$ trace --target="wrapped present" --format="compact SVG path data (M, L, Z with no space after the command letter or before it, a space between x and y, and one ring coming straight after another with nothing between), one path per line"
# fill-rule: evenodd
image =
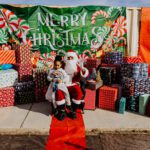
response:
M18 81L18 72L16 70L12 69L7 69L9 70L0 70L0 88L6 87L10 87L15 85Z
M86 94L84 99L85 103L84 109L91 110L95 110L96 106L96 92L98 92L98 90L94 90L86 89Z
M32 71L32 65L30 64L16 64L15 67L16 71L17 70L19 74L19 82L23 82L32 81L33 80Z
M115 51L113 52L106 52L104 58L104 62L107 64L121 64L123 61L123 53L121 52Z
M26 104L35 102L35 99L34 90L32 91L20 91L15 94L15 104Z
M150 97L149 95L147 104L146 109L146 115L150 117Z
M100 67L99 69L101 77L102 81L103 79L103 84L106 85L110 85L114 83L115 84L120 82L119 79L119 77L117 77L116 70L116 68L114 67Z
M126 109L131 111L134 112L138 112L139 110L139 96L128 96L130 97L126 97Z
M143 94L145 95L141 95L139 98L139 113L143 115L144 115L146 111L146 107L148 102L148 97L149 99L150 94Z
M144 63L137 63L133 64L134 63L130 64L122 64L121 67L121 74L122 76L132 78L132 77L135 78L139 78L143 77L147 78L148 76L148 64Z
M124 113L126 106L126 99L127 98L123 97L122 98L117 100L116 103L116 108L117 112L122 113L120 114L124 114Z
M119 84L113 84L110 86L118 89L118 92L117 99L120 100L122 96L122 86Z
M103 85L103 81L99 81L99 82L94 81L92 82L87 80L86 85L86 87L87 89L96 90L102 86Z
M128 96L126 97L131 96L138 96L144 94L150 93L149 88L149 78L139 78L137 79L124 77L122 81L123 92L123 96Z
M47 79L48 72L44 70L35 70L33 73L34 80L35 84L35 88L39 89L40 88L44 88L44 87L49 85L49 83Z
M14 104L14 94L15 96L14 92L14 88L12 87L8 87L6 88L0 88L0 107L2 107L13 106Z
M13 45L13 48L16 52L16 59L17 63L22 64L31 64L31 53L30 48L28 44L24 44L22 45Z
M118 92L117 94L118 89L107 86L103 86L102 88L101 86L99 93L100 91L99 96L99 108L101 108L114 111L115 109L116 104L114 103L116 103Z
M86 61L85 66L86 67L89 69L92 68L97 68L101 63L101 59L92 58L88 58Z
M0 53L0 64L15 64L16 62L15 51L13 50L1 50Z
M43 87L45 88L41 88L39 89L35 88L35 92L34 90L35 94L35 100L36 102L40 102L45 101L45 95L47 91L47 88L49 87Z
M123 63L142 63L142 59L140 57L132 56L124 56L123 59Z

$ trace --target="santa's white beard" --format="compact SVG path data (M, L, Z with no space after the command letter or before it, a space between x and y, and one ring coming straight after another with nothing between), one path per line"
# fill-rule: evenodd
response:
M65 70L68 75L73 75L76 71L77 73L77 61L75 60L66 60L65 66Z

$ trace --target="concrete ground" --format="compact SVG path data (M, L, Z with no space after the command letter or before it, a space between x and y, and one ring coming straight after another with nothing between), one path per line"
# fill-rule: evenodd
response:
M150 150L150 118L145 116L130 112L125 112L125 114L121 114L114 112L104 110L100 109L96 109L95 111L85 110L85 114L83 116L85 125L87 145L89 149L87 150L146 150ZM44 150L48 135L49 135L49 129L51 121L51 108L50 103L46 102L42 102L40 103L28 104L2 108L0 108L0 144L1 150Z
M40 103L28 104L24 105L12 106L10 107L0 108L0 130L3 129L34 129L46 131L48 132L49 130L51 119L51 108L50 103L46 102L42 102ZM149 130L150 128L150 118L145 116L140 115L132 112L125 112L125 114L121 114L114 112L109 111L100 109L96 109L95 111L91 110L85 110L85 114L83 115L85 126L85 127L87 131L95 129L106 130L134 129L138 129Z

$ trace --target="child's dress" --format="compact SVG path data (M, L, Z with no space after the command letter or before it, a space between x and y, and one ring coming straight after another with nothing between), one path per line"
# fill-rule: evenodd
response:
M54 108L56 108L57 107L55 99L55 92L58 90L62 90L60 91L64 92L65 95L66 105L70 106L71 104L70 100L70 96L67 88L65 84L68 83L69 79L69 78L65 71L61 68L56 70L55 69L51 69L49 72L48 76L47 77L48 81L50 81L51 82L46 93L46 99L51 102L53 103ZM61 79L63 81L60 83L56 82L59 80ZM55 79L54 83L53 81L52 83L52 79Z

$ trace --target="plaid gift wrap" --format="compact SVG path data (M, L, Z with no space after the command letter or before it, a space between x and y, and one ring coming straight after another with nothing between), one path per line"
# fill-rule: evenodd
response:
M106 86L104 86L100 88L99 99L99 108L101 108L114 111L115 109L115 104L117 99L118 89Z
M126 98L125 97L121 97L123 98L119 99L116 101L117 107L116 106L117 112L118 112L122 114L124 114L124 113L126 106Z
M13 106L14 104L14 94L15 96L14 92L14 88L12 87L8 87L6 88L0 88L0 107L2 107Z
M149 78L141 78L135 79L131 78L123 77L122 83L123 91L123 96L127 97L130 96L138 96L144 94L146 94L150 92L149 89Z
M101 77L102 81L103 79L103 84L106 85L110 85L114 83L115 85L115 83L119 83L120 82L118 77L117 76L116 68L114 67L100 67L99 69Z
M7 69L9 70L0 70L0 88L6 87L10 87L15 85L18 81L18 72L16 70L12 69Z
M15 64L16 62L15 51L13 50L0 50L0 64Z
M123 59L123 63L142 63L142 62L141 58L134 56L124 56Z
M33 80L32 71L32 65L30 64L16 64L15 67L16 71L17 70L19 74L19 82L23 82L32 81Z
M22 64L31 64L31 53L30 48L28 44L24 44L22 45L13 45L13 48L16 52L16 59L17 63Z
M43 87L45 88L42 88L38 89L36 87L34 93L35 91L35 100L36 102L40 102L45 101L45 95L48 87Z
M88 58L85 63L85 67L89 69L92 68L97 68L101 63L101 59L92 58Z
M48 71L40 70L35 70L33 73L34 80L35 84L35 88L40 89L40 88L44 88L44 87L49 85L49 83L47 79Z
M143 94L145 95L141 95L139 98L139 113L143 115L144 115L146 111L146 107L148 103L148 99L150 95L150 94Z
M115 51L113 52L106 52L104 58L104 62L107 64L121 64L123 61L123 53L121 52Z
M121 74L122 76L132 78L132 77L135 78L139 78L143 77L147 78L148 76L148 64L144 63L137 63L133 64L134 63L130 64L122 64L121 67Z

